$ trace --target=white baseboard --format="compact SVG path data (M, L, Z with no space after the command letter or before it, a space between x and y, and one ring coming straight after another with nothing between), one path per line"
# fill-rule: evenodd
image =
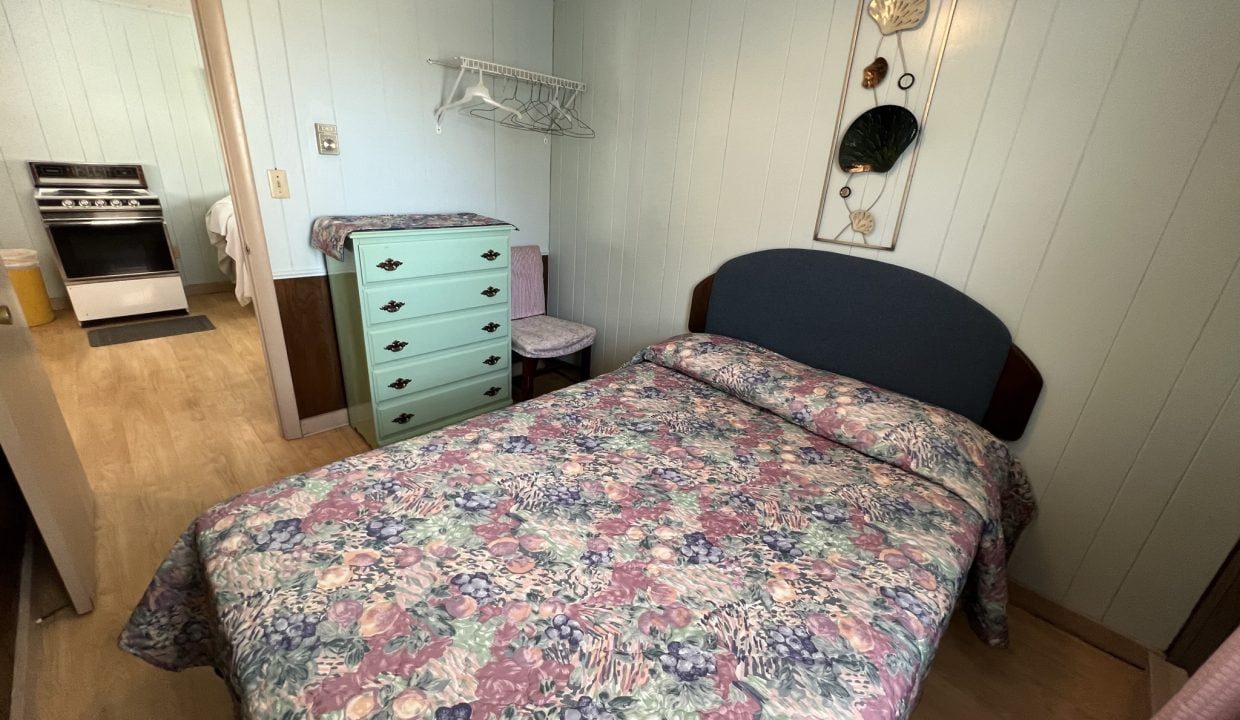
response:
M347 408L340 409L308 418L303 418L300 422L302 435L306 436L325 431L347 426L349 422Z

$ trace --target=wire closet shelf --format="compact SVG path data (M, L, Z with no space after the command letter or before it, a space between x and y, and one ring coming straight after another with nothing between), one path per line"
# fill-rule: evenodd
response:
M443 119L448 111L456 109L472 116L490 120L510 128L577 138L593 138L596 132L577 115L576 101L588 88L583 82L493 62L466 57L457 57L449 60L427 59L428 64L459 70L445 102L434 109L436 133L442 133ZM483 81L487 76L508 81L503 99L497 100ZM467 78L477 74L477 83L461 88ZM494 88L499 95L501 85L497 82Z

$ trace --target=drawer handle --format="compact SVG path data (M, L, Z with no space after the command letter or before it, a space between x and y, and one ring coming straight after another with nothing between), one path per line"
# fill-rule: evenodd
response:
M482 361L484 364L492 366L496 364L500 361L501 357L496 355L492 355Z
M496 396L500 391L501 393L502 388L497 386L493 386L484 392L485 395L492 397Z
M393 352L401 352L408 344L407 342L400 340L395 340L390 343L383 349Z
M489 250L481 254L482 258L488 261L495 261L501 254L492 249Z
M489 298L494 297L501 291L499 289L492 286L488 286L485 290L481 291L481 294Z
M377 264L377 267L389 272L394 271L404 263L389 257L383 261Z
M388 384L389 387L398 390L403 389L409 385L412 381L409 379L399 377L394 381Z
M392 422L403 425L408 423L412 419L414 418L414 414L403 412L401 414L393 418Z
M498 330L501 326L494 322L490 322L481 328L485 331L489 333L493 333Z
M394 300L389 300L386 304L382 305L379 309L390 313L394 313L400 310L406 303Z

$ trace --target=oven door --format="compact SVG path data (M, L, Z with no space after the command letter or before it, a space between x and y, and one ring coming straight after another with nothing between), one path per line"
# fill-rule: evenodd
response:
M46 223L65 283L86 282L177 273L163 218L108 218L110 219L54 220Z

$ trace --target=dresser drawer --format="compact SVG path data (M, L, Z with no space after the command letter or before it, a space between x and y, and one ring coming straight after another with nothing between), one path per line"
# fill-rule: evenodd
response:
M507 339L467 349L437 353L418 360L386 364L375 372L375 397L380 402L423 391L472 377L504 369L509 367L510 352Z
M509 331L509 308L505 303L502 307L488 308L438 317L420 319L398 324L384 324L368 332L367 336L372 364L377 365L408 359L415 356L488 340L503 340L506 344Z
M510 396L510 373L506 369L501 372L392 401L381 406L378 411L378 435L383 436L398 434L407 428L426 424L479 407L505 400Z
M508 267L507 227L501 232L490 232L477 237L453 236L402 242L364 242L358 250L362 279L367 284L397 280L405 280L444 274L489 270Z
M487 305L507 305L509 276L506 269L500 272L475 273L423 279L369 287L363 290L366 315L370 324L374 325Z

